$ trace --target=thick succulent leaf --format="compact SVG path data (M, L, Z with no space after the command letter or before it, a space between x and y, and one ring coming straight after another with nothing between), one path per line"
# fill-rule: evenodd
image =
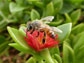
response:
M63 22L63 20L57 20L59 21L47 23L48 25L53 26L57 26Z
M39 53L35 52L32 48L29 47L26 41L25 42L24 35L23 35L23 32L20 32L21 31L14 28L11 28L11 27L7 27L8 31L14 41L16 42L15 44L9 44L19 50L22 51L22 49L24 49L23 52L27 52L28 49L28 53L31 53L35 58L39 58L39 61L42 58L39 56ZM19 49L19 46L20 46L20 49ZM18 46L18 45L20 45ZM21 49L21 48L23 48ZM18 47L18 48L17 47ZM32 53L33 53L33 54Z
M62 8L60 12L62 14L71 12L75 7L75 6L69 3L64 3Z
M26 35L25 31L26 27L21 25L19 29L20 32L23 36L27 36Z
M43 0L43 2L46 6L50 1L51 3L51 0Z
M9 46L8 47L9 41L7 41L5 37L2 35L0 35L0 56L5 53L6 50L8 50Z
M25 0L16 0L16 3L20 5L23 5L24 1Z
M60 52L59 47L53 47L55 48L50 48L49 50L51 55L56 54L60 55Z
M70 0L68 1L74 4L79 4L83 2L84 0Z
M23 47L17 43L10 43L9 45L15 48L20 51L25 53L34 54L34 51L33 53L32 49L29 48L27 49Z
M48 16L53 16L54 14L54 7L52 2L50 2L43 11L43 17Z
M0 44L1 44L6 41L5 37L2 35L0 35Z
M79 19L81 15L81 10L79 9L77 10L72 12L71 14L72 24L75 25Z
M43 2L37 1L38 2L33 2L34 5L38 7L43 9L44 6Z
M77 44L78 41L84 33L84 32L82 32L76 35L74 35L73 42L74 47L76 43Z
M61 59L60 55L56 54L54 55L54 59L55 59L59 62L57 63L62 63L62 57Z
M9 33L15 42L22 46L23 48L28 49L28 47L27 43L24 38L24 37L20 32L19 30L9 27L7 27Z
M84 31L84 23L79 24L77 25L72 28L72 33L75 34L75 35L80 33Z
M52 1L55 9L55 13L54 11L55 14L59 12L62 8L63 4L63 0L54 0Z
M30 57L25 63L36 63L36 61L34 57Z
M0 30L6 27L8 23L8 22L5 21L5 20L1 20L3 21L0 21Z
M84 61L84 44L83 46L79 48L77 53L75 53L76 59L76 63L83 63Z
M26 0L29 2L37 2L41 0L39 0Z
M0 56L4 55L8 50L9 48L9 46L4 46L4 47L0 49Z
M38 52L37 54L33 49L30 49L32 48L26 49L17 43L10 43L9 45L11 46L24 53L31 54L32 55L39 60L42 58L40 56ZM26 62L30 62L30 59L29 60ZM31 60L32 62L33 60L34 59Z
M55 59L53 59L54 63L60 63Z
M68 24L64 24L57 27L58 28L63 31L61 32L63 33L58 33L58 37L60 41L61 41L65 40L69 35L71 31L72 25L72 23L66 23ZM61 43L62 42L60 42L60 43Z
M84 32L83 32L79 34L78 34L75 39L76 43L75 41L74 50L76 58L76 63L80 63L84 62Z
M36 19L40 19L40 15L37 11L33 9L31 12L31 19L32 21Z
M1 43L0 46L0 56L4 54L9 48L8 43L10 42L7 41L5 41Z
M66 19L66 21L64 22L68 23L72 22L72 20L68 13L63 14L65 15Z
M64 42L63 47L63 63L74 63L75 58L74 54L74 50L69 46L67 42Z
M9 5L9 8L11 13L15 13L23 10L27 8L20 6L13 2L12 1Z
M78 36L76 37L78 37L77 41L74 46L74 49L75 53L79 52L79 50L83 45L84 47L84 32L83 32Z

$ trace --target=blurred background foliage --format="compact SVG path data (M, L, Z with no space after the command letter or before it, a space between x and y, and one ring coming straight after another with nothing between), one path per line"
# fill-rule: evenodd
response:
M54 22L49 23L48 25L52 26L56 26L66 23L72 22L72 30L70 35L69 38L68 38L63 42L63 46L60 47L61 55L62 56L60 61L58 59L58 63L76 63L74 62L79 63L83 63L84 61L84 0L0 0L0 58L1 56L0 61L0 62L4 63L3 60L4 60L3 57L6 56L7 56L7 59L12 53L16 53L17 52L17 54L18 58L19 56L23 56L25 57L23 61L23 63L26 59L28 55L25 55L15 50L11 47L8 46L9 43L13 41L9 35L7 31L7 26L11 26L15 28L19 28L21 24L25 24L29 21L35 20L36 19L40 19L47 16L53 16L55 17L53 21ZM17 59L13 56L13 61L14 61ZM21 59L23 58L19 58L18 60ZM16 61L16 63L17 62L19 61ZM15 55L17 55L15 54L13 54ZM57 55L56 57L58 57ZM62 60L63 58L63 62Z

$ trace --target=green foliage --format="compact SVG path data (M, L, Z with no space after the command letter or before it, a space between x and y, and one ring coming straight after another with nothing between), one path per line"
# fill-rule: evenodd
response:
M25 9L25 7L22 7L13 2L12 1L9 5L9 8L11 13L15 13L21 11Z
M0 35L0 56L6 52L9 48L8 43L10 42L8 41L7 41L5 37L2 35Z
M79 19L81 15L81 10L79 9L75 11L72 12L74 13L71 13L71 20L72 18L73 25L75 25Z
M59 39L60 40L62 41L66 39L69 35L71 31L72 24L70 23L66 23L68 24L64 24L57 27L61 30L62 30L62 33L58 33Z
M84 12L84 0L0 0L0 57L3 53L4 55L8 49L12 47L9 47L9 45L26 54L27 53L34 55L36 56L30 58L27 62L38 63L40 63L35 61L37 61L36 58L41 59L39 54L34 51L27 45L24 39L25 34L24 32L26 25L23 26L23 25L20 26L20 24L26 24L28 21L32 21L36 19L40 19L46 16L53 16L55 17L53 21L50 23L48 23L48 25L57 27L63 31L64 32L60 34L58 33L59 38L61 42L60 41L61 46L59 47L54 48L50 48L49 51L54 62L57 63L83 63L84 61L84 38L83 40L84 36L84 14L83 16ZM13 39L13 41L10 37L10 34ZM19 28L19 30L18 30L14 28ZM11 26L12 27L7 27L7 26ZM63 54L61 57L60 54ZM7 31L8 28L8 32ZM7 33L9 32L9 34ZM71 31L71 35L70 33ZM31 52L32 50L32 54ZM42 62L43 63L43 59ZM13 43L14 42L16 43ZM34 61L31 61L32 60Z
M53 16L54 14L54 7L52 2L51 2L46 6L47 7L43 9L43 17L48 16ZM50 11L49 12L49 10L50 10Z
M63 47L63 62L66 63L74 63L75 59L74 50L66 43L68 42L64 42Z
M39 13L35 10L33 9L31 12L31 19L32 21L36 19L40 19L40 17Z

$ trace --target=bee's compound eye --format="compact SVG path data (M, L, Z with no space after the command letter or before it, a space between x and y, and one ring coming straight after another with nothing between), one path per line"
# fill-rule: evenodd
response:
M31 30L32 29L32 25L28 25L27 27L27 31Z
M32 29L32 25L30 25L29 27L30 31Z

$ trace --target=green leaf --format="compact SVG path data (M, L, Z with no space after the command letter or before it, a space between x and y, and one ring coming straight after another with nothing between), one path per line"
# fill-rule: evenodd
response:
M71 31L72 25L72 23L66 23L68 24L64 24L57 27L58 28L63 31L61 32L63 33L58 33L58 36L59 40L63 41L64 40L68 37Z
M82 32L76 35L74 35L73 40L73 44L72 42L73 45L77 44L77 43L80 38L84 33L84 32Z
M53 49L53 47L49 49L51 55L56 54L60 55L60 52L59 47L54 47Z
M75 58L73 49L69 46L67 42L64 42L63 47L63 63L74 63L74 60Z
M32 54L35 58L39 58L39 61L42 58L39 56L39 53L35 52L34 50L28 46L27 42L25 41L25 39L24 39L24 35L22 34L22 32L20 32L20 30L14 29L15 28L7 27L7 29L13 40L14 40L16 43L13 44L9 44L19 50L22 51L22 49L24 49L23 52L27 52L28 49L28 53L34 53ZM21 49L21 48L23 48ZM20 47L19 47L20 46Z
M76 63L80 63L84 62L84 32L80 33L76 36L75 41L76 41L74 47L75 57L76 55L75 59L76 57Z
M55 14L61 10L63 5L63 0L53 0L53 4L55 9L55 13L54 11Z
M49 16L53 16L54 14L54 7L52 2L50 2L43 11L43 17Z
M7 23L5 20L1 20L3 21L0 21L0 30L4 28L8 25L8 21Z
M28 0L26 1L33 2L37 2L41 0Z
M9 8L11 13L15 13L21 11L22 11L27 8L20 6L13 2L12 1L9 5Z
M75 25L79 19L81 15L81 10L79 9L77 10L72 12L71 14L72 24Z
M29 48L27 49L23 47L17 43L10 43L9 45L15 48L20 51L25 53L34 54L34 51L33 53L32 49Z
M6 50L7 51L9 47L8 45L10 42L6 40L6 38L2 35L0 35L0 56L4 54Z
M0 46L0 56L4 54L9 48L8 44L9 42L10 41L5 41L1 43Z
M43 2L45 5L51 2L51 0L43 0Z
M66 19L65 23L66 22L67 23L72 22L72 20L68 14L68 13L63 14L65 15Z
M25 29L27 28L25 26L21 25L19 29L20 33L24 36L26 36Z
M79 24L77 25L72 28L72 33L75 34L75 35L80 33L84 31L84 23Z
M9 48L9 46L5 46L2 48L0 48L0 56L4 55L8 50Z
M44 5L43 2L42 2L36 1L38 2L34 2L33 4L38 7L43 9Z
M59 21L47 23L48 25L53 26L57 26L63 22L63 20L57 20Z
M15 42L23 47L23 48L28 49L29 48L26 41L25 41L24 37L20 32L19 30L9 27L7 27L7 29L9 33Z
M23 5L24 1L25 0L16 0L16 3L20 5Z
M30 57L26 62L27 63L36 63L36 61L34 57Z
M55 59L53 59L54 63L58 63L59 62Z
M31 12L31 19L32 21L36 19L40 19L40 15L37 11L33 9Z
M84 0L70 0L71 3L76 4L80 4L80 3L84 2Z
M6 38L2 35L0 35L0 44L1 44L6 41Z
M71 12L75 7L75 6L69 3L64 3L64 4L60 12L62 14Z
M58 62L58 63L62 63L62 58L59 56L61 55L55 54L54 57Z
M75 53L76 59L76 63L83 63L84 61L84 46L83 46L78 49L78 53Z
M78 49L84 45L84 32L83 32L78 36L79 38L78 37L77 41L74 46L75 53L76 52L78 51L78 52L80 51L77 50L80 50Z

